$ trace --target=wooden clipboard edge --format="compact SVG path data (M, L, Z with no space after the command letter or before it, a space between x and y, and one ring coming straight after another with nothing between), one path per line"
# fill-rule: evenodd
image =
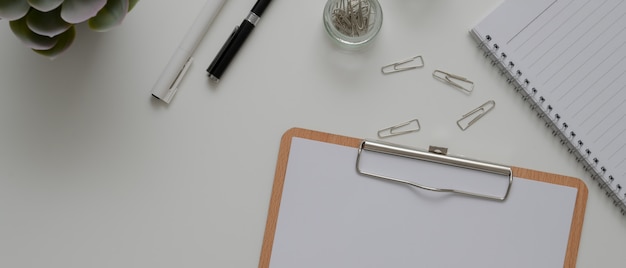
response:
M269 268L270 261L282 195L292 138L296 137L358 148L363 139L355 138L300 128L291 128L284 133L281 139L276 168L266 223L266 227L260 255L259 268ZM514 176L539 181L578 188L578 191L572 221L566 254L564 263L564 267L575 267L583 224L588 193L587 186L579 179L571 177L516 167L512 167Z
M293 128L286 131L283 135L281 139L276 169L269 206L265 232L262 246L259 264L259 268L267 268L269 267L273 244L282 194L287 167L292 138L297 137L313 140L348 146L357 148L360 144L360 139L299 128Z
M515 177L523 178L550 183L577 188L578 190L574 209L572 219L569 238L565 256L564 267L576 267L576 263L581 236L585 213L588 194L588 189L585 183L581 180L577 178L561 175L517 167L512 167L513 173Z

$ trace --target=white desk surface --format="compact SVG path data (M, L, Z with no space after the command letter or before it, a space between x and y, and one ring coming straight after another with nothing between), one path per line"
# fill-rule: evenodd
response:
M295 126L362 138L376 138L377 130L418 117L423 130L388 141L423 148L433 145L450 147L450 153L582 178L590 187L577 267L621 267L626 229L626 218L622 216L559 142L483 56L468 30L498 5L502 0L462 1L380 0L384 14L383 28L372 47L362 53L346 53L329 41L322 22L323 1L274 1L217 86L208 82L205 70L235 25L239 24L254 4L254 0L228 0L195 54L196 59L170 106L150 97L149 91L205 1L201 0L172 1L141 1L121 25L108 33L94 33L81 26L73 47L53 62L26 49L10 32L7 21L0 21L0 232L0 267L257 267L280 139L285 130ZM468 96L430 77L435 68L468 77L477 84L473 93ZM454 123L461 115L491 99L497 102L496 108L464 133ZM425 68L383 77L380 66L417 55L424 56Z

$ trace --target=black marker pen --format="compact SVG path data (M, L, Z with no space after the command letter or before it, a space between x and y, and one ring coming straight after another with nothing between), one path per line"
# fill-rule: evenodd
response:
M214 59L207 70L210 79L214 81L218 82L220 78L246 39L259 21L262 14L271 1L272 0L258 0L247 17L243 21L240 26L236 26L234 30Z

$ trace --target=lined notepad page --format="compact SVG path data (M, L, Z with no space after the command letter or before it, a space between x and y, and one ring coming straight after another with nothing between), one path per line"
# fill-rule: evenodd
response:
M472 29L472 33L486 44L493 55L515 78L529 97L529 101L535 102L554 123L554 127L571 143L571 148L575 148L598 176L602 178L616 197L624 202L626 182L626 0L507 0Z
M524 179L515 178L508 199L504 202L467 197L455 194L431 192L357 174L355 164L358 148L293 137L291 144L269 268L370 267L398 267L563 267L577 193L577 188ZM390 175L411 178L454 175L458 168L432 163L416 165L416 160L364 151L368 154L363 166ZM492 176L483 172L463 169L464 178Z

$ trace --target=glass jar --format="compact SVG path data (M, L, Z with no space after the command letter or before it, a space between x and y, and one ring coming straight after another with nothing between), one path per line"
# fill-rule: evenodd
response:
M383 16L381 6L377 0L328 0L325 6L323 15L324 23L327 32L332 39L342 47L350 49L358 49L363 47L370 43L377 35L382 25Z

